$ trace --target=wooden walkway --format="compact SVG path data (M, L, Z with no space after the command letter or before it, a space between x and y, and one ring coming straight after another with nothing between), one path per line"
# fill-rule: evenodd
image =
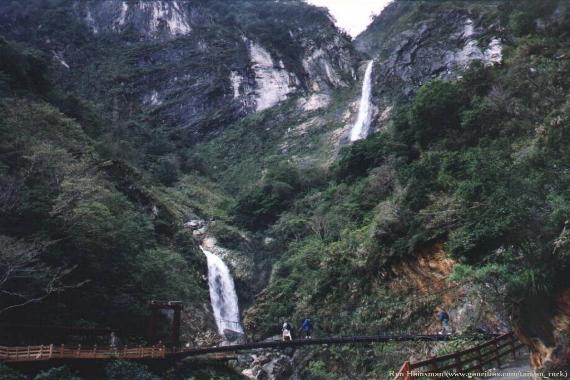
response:
M31 362L51 360L106 360L117 359L140 360L180 359L185 357L203 355L215 353L223 353L268 348L275 348L298 347L314 345L372 343L376 342L433 341L445 341L451 337L444 335L376 335L374 336L351 336L318 338L287 341L269 341L220 346L188 348L179 350L162 347L121 347L114 349L107 347L91 347L56 345L49 345L18 347L0 347L0 362Z
M299 347L317 345L329 345L374 343L391 342L401 342L418 341L427 342L446 341L450 339L450 336L444 335L376 335L372 336L352 336L330 337L307 339L301 339L289 341L285 341L277 340L224 346L191 348L176 352L172 352L166 355L176 357L184 357L202 355L211 353L241 351L268 348L276 348Z
M115 349L108 347L99 348L96 346L92 347L70 346L61 345L57 346L51 345L42 345L38 346L16 347L4 347L0 346L0 362L28 362L52 360L90 359L95 360L124 359L164 359L166 355L167 351L164 347L123 347Z
M15 363L27 363L53 360L64 361L84 360L95 361L119 359L128 360L177 360L191 356L230 353L234 356L237 352L257 349L297 347L316 345L328 345L394 342L411 342L415 341L428 342L446 341L457 336L441 335L387 335L330 337L284 341L269 341L219 346L188 348L180 350L167 348L163 346L147 347L123 347L115 348L95 346L91 347L56 345L47 345L20 347L0 347L0 362ZM523 345L515 338L513 332L499 336L494 336L491 340L466 350L414 363L405 362L397 377L402 380L409 379L406 375L414 372L444 372L449 371L466 372L484 369L487 364L494 363L500 368L504 356L511 354L516 358L516 353Z
M461 374L456 377L465 377L464 375L468 373L482 373L491 366L495 366L499 369L504 364L507 356L512 355L513 359L517 360L517 352L524 347L516 338L512 332L510 332L496 337L486 342L468 349L414 363L405 362L394 378L396 380L409 380L414 377L440 377L447 378L454 374ZM430 373L437 374L448 374L445 376L429 376Z

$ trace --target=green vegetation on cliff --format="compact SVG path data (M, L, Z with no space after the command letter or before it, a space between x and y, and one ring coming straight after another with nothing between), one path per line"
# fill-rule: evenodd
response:
M14 258L2 263L4 270L18 264L23 272L40 269L34 258L22 263L15 262L27 252L37 252L36 257L54 270L59 269L69 273L55 284L55 289L49 289L50 279L38 274L29 276L27 284L20 284L19 272L2 284L2 292L14 292L13 296L2 297L2 309L32 300L23 314L17 309L6 314L6 319L23 323L39 323L38 316L54 325L67 325L72 321L79 321L90 326L112 326L131 334L143 331L147 300L154 298L194 299L198 303L207 303L207 288L201 278L205 265L190 236L178 229L184 212L191 212L192 206L171 208L168 194L155 182L127 164L99 152L96 141L89 136L80 120L90 117L89 110L73 119L62 112L57 105L63 100L58 92L49 85L44 68L45 64L38 52L24 52L16 46L0 40L2 55L2 82L4 90L0 99L0 194L0 232L5 256L9 249ZM42 304L35 304L50 292L55 293ZM65 290L62 295L54 295Z
M513 27L512 40L506 48L503 64L491 67L475 64L457 81L432 81L421 87L412 99L397 106L388 129L344 149L327 178L328 186L299 194L287 211L275 210L276 222L267 226L267 232L278 239L285 253L275 264L270 283L248 315L251 324L263 329L267 321L277 321L285 317L298 321L308 314L320 322L322 332L373 332L401 327L422 331L429 324L433 309L441 300L436 295L427 302L411 306L388 287L393 266L440 242L445 242L445 250L458 261L453 280L495 287L488 300L512 308L514 317L526 312L526 301L538 297L547 298L568 286L568 255L566 222L569 216L568 137L570 66L567 56L569 24L567 19L549 22L545 28L526 30ZM549 13L543 9L539 12L523 3L510 3L501 8L498 16L505 18L510 25L523 15L534 20Z
M130 342L142 343L148 299L182 299L196 315L188 340L213 327L208 307L205 260L182 222L196 218L215 221L210 230L220 245L244 256L256 248L254 267L272 273L260 294L252 294L257 285L236 283L246 305L244 327L262 337L277 333L284 317L295 323L308 315L314 319L317 334L352 334L404 329L424 332L433 323L433 309L445 301L441 289L427 289L419 296L397 281L398 268L427 253L444 252L457 262L451 280L476 292L485 289L486 302L506 309L515 320L537 300L568 287L570 196L570 22L559 1L513 1L477 3L453 2L453 11L472 12L501 31L504 48L501 65L472 64L457 80L431 80L395 100L385 94L400 94L400 87L378 92L394 105L386 128L336 152L350 103L357 95L358 87L331 90L329 106L306 112L296 97L260 113L239 116L216 102L216 94L223 98L233 58L241 64L246 54L214 44L206 60L135 67L132 60L155 59L183 49L188 58L203 48L201 38L218 43L238 43L243 39L235 31L257 36L276 60L281 59L300 76L304 75L299 47L286 27L288 17L299 22L314 18L328 28L315 41L330 39L332 27L326 16L305 4L284 1L268 11L260 8L260 1L212 1L206 6L216 17L211 26L195 28L195 34L170 41L135 41L132 33L122 37L134 45L122 51L115 36L93 49L103 58L55 85L44 53L0 39L0 240L3 255L26 270L25 283L17 277L0 284L2 321L34 324L49 320L50 324L117 328ZM411 349L389 346L385 349L341 348L312 350L312 360L298 371L306 379L381 377L388 366L397 365ZM193 77L214 83L205 90L208 107L193 102L191 122L176 120L175 101L138 113L128 107L140 103L144 79L178 66L195 69ZM444 7L443 2L401 2L400 13L385 30L376 21L361 41L368 43L366 52L375 54L386 38L397 36L423 17ZM144 367L116 362L108 367L107 378L129 377L156 378ZM40 374L38 378L75 377L66 367ZM93 37L84 28L73 24L76 40ZM221 64L215 75L203 74L213 60ZM214 378L217 368L187 374ZM43 32L28 38L38 43ZM77 88L71 82L87 77ZM466 330L483 328L474 322ZM257 272L243 278L265 277ZM116 107L126 111L115 117ZM383 354L386 362L373 361ZM25 308L10 308L25 302Z

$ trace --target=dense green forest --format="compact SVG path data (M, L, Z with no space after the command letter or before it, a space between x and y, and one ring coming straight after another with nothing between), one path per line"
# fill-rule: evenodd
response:
M494 308L507 311L511 325L531 337L553 313L554 297L570 287L570 230L570 18L551 18L560 1L503 1L481 7L484 21L502 26L504 45L502 64L473 63L457 80L431 80L410 94L397 94L396 88L388 89L394 107L388 125L365 139L335 150L329 135L343 125L342 115L359 93L356 84L334 89L326 108L302 112L295 97L263 112L244 115L222 107L181 127L166 104L147 113L123 112L114 120L116 90L122 106L131 107L139 85L125 78L160 74L163 67L132 64L163 43L175 51L179 42L137 42L134 32L123 37L135 46L123 52L114 36L81 52L88 58L100 54L106 58L67 79L51 67L49 54L36 44L47 35L56 36L59 23L65 22L66 2L55 2L47 29L17 41L0 37L0 320L6 324L35 324L117 329L125 343L144 344L149 299L183 300L191 314L184 330L184 341L195 342L201 333L216 329L209 308L206 260L184 222L193 219L214 221L211 231L221 246L244 257L256 250L257 266L270 274L259 294L237 279L247 333L265 337L274 335L284 317L296 321L311 315L320 334L368 334L399 329L422 331L433 321L432 310L445 301L435 291L424 303L410 304L411 292L395 290L396 267L423 252L441 249L456 263L448 282L463 285ZM333 25L325 13L305 4L261 8L257 2L199 2L213 21L186 41L190 57L200 49L198 39L235 44L242 38L235 31L254 36L305 82L309 76L302 64L303 49L287 30L286 19L316 23L301 38L313 35L315 45L331 39ZM415 348L388 346L384 361L366 358L381 355L377 348L314 348L311 361L296 373L304 379L378 377L399 364ZM186 370L152 372L144 366L116 361L103 369L105 379L153 379L234 378L236 372L223 366L191 366ZM215 75L221 75L242 52L214 45L207 59L223 62ZM92 37L85 28L71 23L59 38L79 47ZM59 367L37 374L34 379L81 379L71 368ZM425 3L405 21L442 10L446 2ZM221 84L208 89L206 99L221 105ZM0 365L0 378L23 379L17 372ZM12 344L38 343L33 336L11 336ZM32 3L27 10L14 3L10 12L38 12ZM298 125L310 125L302 134L291 133ZM205 69L210 61L184 63ZM397 22L392 29L377 32L399 34Z
M169 297L204 300L205 284L196 279L203 270L203 263L190 238L177 228L178 214L184 211L183 205L171 206L174 202L161 187L160 182L125 162L108 155L89 134L90 129L103 126L89 106L74 107L74 119L62 112L68 99L51 85L46 77L45 64L39 52L22 48L2 40L1 44L2 54L2 102L0 108L2 137L2 242L7 254L5 266L14 265L16 272L3 283L3 290L15 296L3 298L3 309L53 293L53 305L47 309L33 301L27 308L42 307L41 315L60 324L83 318L86 324L99 323L121 327L140 326L148 298ZM22 291L22 281L31 288ZM25 313L34 319L34 313Z
M200 210L199 206L226 202L212 194L214 186L204 195L200 180L193 181L179 193L191 193L191 199L180 201L181 194L163 188L160 175L153 176L110 154L91 133L96 128L100 134L106 128L90 106L60 92L47 78L45 57L38 51L0 40L0 63L2 96L0 100L1 162L1 236L2 302L0 312L5 323L56 326L110 327L119 332L124 344L144 344L148 301L152 299L190 299L198 308L207 302L207 286L202 275L206 269L204 260L189 232L182 230L180 221ZM125 363L107 365L106 379L159 379L143 366ZM37 375L36 379L80 379L70 369L58 368ZM49 332L39 335L23 334L18 342L37 344L39 339L53 339ZM210 317L196 313L192 329L202 330ZM17 373L4 369L1 378L21 379ZM61 111L68 106L73 109L73 118ZM192 370L209 378L208 370Z
M277 316L328 310L334 312L355 285L361 294L369 295L371 283L380 286L382 268L424 246L437 241L445 241L446 250L461 263L456 276L469 276L481 281L493 277L507 287L504 297L521 300L532 294L548 293L563 286L568 259L565 249L565 223L568 214L566 133L568 76L569 63L564 54L569 44L567 21L541 30L532 28L534 18L549 11L554 3L546 3L537 11L526 2L502 6L497 17L504 18L513 31L513 46L509 47L503 65L490 67L475 63L457 82L434 81L422 86L413 99L400 101L388 129L344 149L330 169L318 171L297 168L285 161L270 168L259 182L239 196L233 212L237 222L254 231L264 230L277 238L286 252L276 265L267 296L273 302L278 294L280 303L271 302L263 312ZM246 138L238 146L251 144Z

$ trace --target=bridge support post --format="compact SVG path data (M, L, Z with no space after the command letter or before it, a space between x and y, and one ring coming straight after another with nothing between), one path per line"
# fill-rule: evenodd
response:
M170 343L172 347L180 347L180 337L181 315L183 308L181 301L156 301L154 300L149 302L148 306L149 306L151 313L148 328L148 339L150 344L155 344L157 336L156 328L156 324L158 320L160 311L163 310L173 310L173 318L171 328L171 341Z
M147 331L147 336L148 344L154 344L156 339L156 325L158 317L159 311L159 309L151 307L150 313L151 312L148 322Z
M515 343L516 338L515 338L514 334L511 334L510 345L512 351L513 359L516 360L517 358L516 341Z
M172 335L171 339L172 341L172 345L177 348L180 347L180 335L181 315L182 307L180 304L180 307L175 307L174 310L173 320L172 327Z
M499 368L501 368L501 363L499 346L499 342L496 340L495 339L494 346L494 351L496 359L498 369Z
M483 370L483 360L482 355L481 348L477 348L476 351L477 355L476 359L476 363L477 367L476 367L479 372L482 372Z
M462 373L462 367L461 354L459 353L457 353L454 358L455 369L457 374L459 374L461 371Z

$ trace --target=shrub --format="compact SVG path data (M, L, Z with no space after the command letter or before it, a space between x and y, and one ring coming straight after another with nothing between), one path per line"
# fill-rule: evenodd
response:
M509 18L509 27L516 35L520 36L524 36L534 31L535 26L534 19L534 15L527 12L521 11L515 11Z
M351 182L358 178L366 175L370 169L379 166L385 159L389 150L386 140L388 136L384 134L376 134L366 139L358 141L350 146L345 148L341 151L340 158L335 164L333 168L333 172L337 181L341 181Z
M48 370L43 371L34 377L34 380L83 380L73 373L68 367L62 366L63 367L52 368Z
M436 80L424 85L418 92L412 104L410 115L410 123L415 131L415 138L419 145L425 149L434 141L443 136L450 130L458 129L460 124L460 116L463 109L468 102L468 98L460 86L454 83Z
M278 218L279 214L284 211L290 206L295 195L294 188L287 183L279 182L274 182L264 185L260 188L257 188L239 198L233 212L235 218L237 223L253 230L260 230L275 222Z
M212 223L209 229L211 234L214 235L221 245L227 248L231 249L235 249L239 248L239 246L243 239L238 230L235 228L230 227L225 224L220 222L215 222L217 223Z
M267 172L262 184L239 197L236 205L232 211L237 223L253 230L260 230L268 226L276 221L281 213L288 209L292 204L299 191L302 187L302 183L297 169L288 163L282 162Z
M122 361L114 361L107 365L105 369L106 377L109 380L123 380L127 379L148 380L160 380L160 378L152 373L147 366L140 364L132 362Z
M169 156L160 158L156 164L154 164L152 169L153 173L160 182L167 186L171 186L178 180L179 172L179 166L177 161L175 157Z
M15 370L3 364L0 364L0 379L7 380L24 380L25 378L24 376Z

